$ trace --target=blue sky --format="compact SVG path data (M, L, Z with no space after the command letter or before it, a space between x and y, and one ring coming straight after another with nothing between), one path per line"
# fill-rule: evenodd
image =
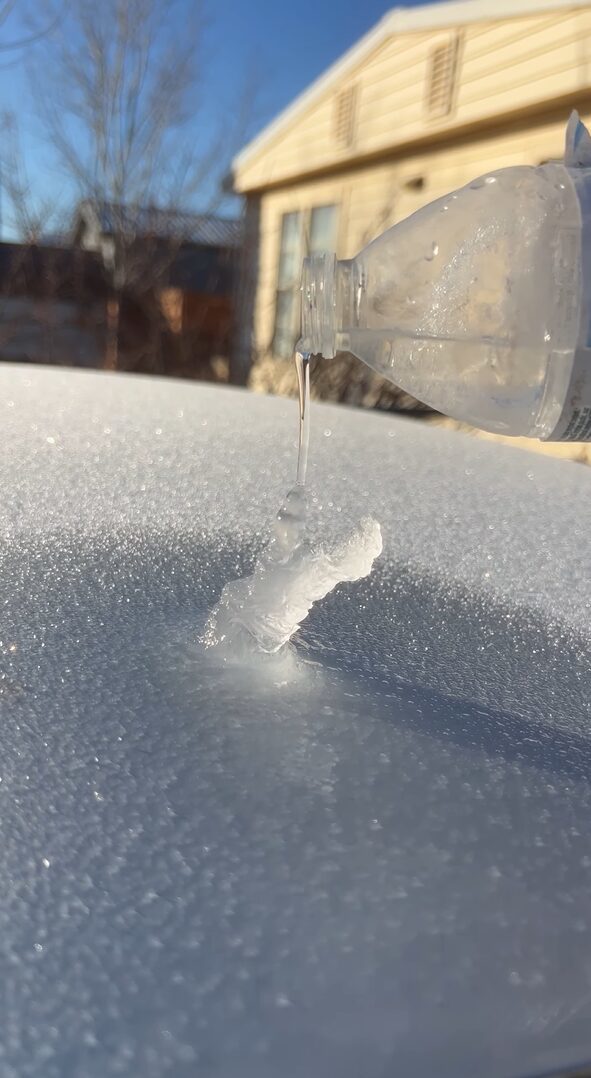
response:
M245 70L254 71L259 87L259 97L251 133L262 127L328 66L375 24L392 5L382 0L365 0L360 4L349 4L341 0L301 0L292 5L275 0L209 0L203 111L195 126L194 138L199 141L207 127L207 117L233 107L244 84ZM32 187L37 194L55 193L65 206L75 197L52 157L51 148L45 144L32 102L22 53L0 52L0 108L18 113L22 141ZM12 40L22 33L18 11L0 30L0 43ZM2 237L6 238L9 231L8 210L3 206ZM182 0L175 17L183 19L183 5L191 6L195 0Z

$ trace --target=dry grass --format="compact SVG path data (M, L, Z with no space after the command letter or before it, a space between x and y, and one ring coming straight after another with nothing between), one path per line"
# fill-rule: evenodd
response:
M311 390L313 398L369 408L392 409L394 413L420 404L402 391L380 377L353 355L339 354L335 359L314 361ZM591 443L543 442L536 439L513 438L481 431L458 421L434 413L427 413L416 420L464 432L476 437L502 442L530 452L535 452L591 465ZM277 359L268 355L259 357L251 370L249 386L253 391L293 397L297 396L297 379L293 361Z
M534 439L509 437L478 430L455 420L440 416L429 416L426 421L450 429L460 430L473 436L498 442L503 442L526 451L539 453L589 465L591 465L591 443L571 442L545 442Z

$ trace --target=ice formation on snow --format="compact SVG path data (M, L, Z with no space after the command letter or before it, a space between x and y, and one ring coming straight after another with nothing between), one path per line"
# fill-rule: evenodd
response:
M264 652L276 652L290 639L308 615L313 604L327 596L339 583L356 581L368 575L382 550L381 526L371 517L364 518L342 539L329 545L313 544L305 537L305 496L301 488L296 487L289 495L275 522L273 538L258 558L251 576L228 583L224 588L219 602L209 617L203 638L206 647L221 647L229 657L251 640Z

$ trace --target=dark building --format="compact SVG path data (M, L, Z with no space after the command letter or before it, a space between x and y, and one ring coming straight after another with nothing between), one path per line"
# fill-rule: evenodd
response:
M75 246L99 255L113 286L113 302L119 305L110 314L118 322L117 365L133 369L165 370L170 373L209 377L207 368L215 357L228 357L232 330L235 269L241 231L241 222L212 215L196 214L150 207L131 207L87 200L77 208L72 238Z
M240 222L213 216L182 213L150 208L132 210L111 204L97 205L88 201L80 204L68 242L36 245L0 244L0 359L92 367L105 367L218 380L227 378L232 327L235 266L240 236Z
M65 247L0 243L0 359L5 360L98 367L102 365L105 352L106 307L110 291L110 284L100 258L94 253Z

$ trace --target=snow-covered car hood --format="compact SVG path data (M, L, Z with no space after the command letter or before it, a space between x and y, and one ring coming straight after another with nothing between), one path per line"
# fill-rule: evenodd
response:
M553 1073L591 1058L591 471L398 418L314 405L310 468L314 528L331 537L368 513L380 523L385 549L369 578L343 586L314 609L287 656L233 665L205 655L197 639L224 583L250 570L294 472L295 404L212 387L129 377L11 367L0 370L3 451L1 460L0 841L0 1071L5 1078L205 1077L212 1078L381 1078L386 1075L498 1078Z

